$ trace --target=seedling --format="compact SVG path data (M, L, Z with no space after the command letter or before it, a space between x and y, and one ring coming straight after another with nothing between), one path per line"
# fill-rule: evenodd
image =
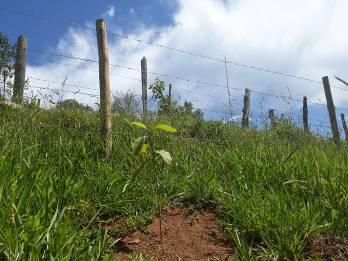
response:
M159 124L152 128L149 128L144 124L140 122L132 122L131 125L135 126L144 130L144 135L135 139L132 144L132 148L134 153L137 157L141 157L149 153L150 155L150 161L152 165L154 170L156 170L156 164L159 160L163 162L167 165L170 165L172 160L170 153L164 150L155 150L154 145L154 132L158 130L170 133L176 133L176 129L168 125L164 124ZM156 177L156 188L157 206L157 210L159 218L160 242L162 244L162 232L161 211L160 200L161 202L160 179L157 171L155 171Z

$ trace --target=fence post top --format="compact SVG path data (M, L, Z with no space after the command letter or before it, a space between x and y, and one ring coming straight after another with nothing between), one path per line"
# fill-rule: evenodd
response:
M145 61L146 61L146 57L144 56L143 55L142 62Z
M105 22L103 18L101 18L97 20L96 23L97 27L104 27L105 26Z
M20 35L18 38L18 42L21 41L25 41L26 43L27 39L24 35Z

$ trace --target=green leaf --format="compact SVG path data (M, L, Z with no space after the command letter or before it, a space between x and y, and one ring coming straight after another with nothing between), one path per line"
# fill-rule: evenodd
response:
M155 151L156 153L160 155L164 162L168 165L170 165L172 161L172 159L170 153L166 151L162 150L158 151Z
M140 152L140 154L144 154L147 153L147 152L149 145L145 143L145 144L142 145Z
M140 122L131 122L130 124L137 127L145 129L147 129L146 125Z
M148 144L146 144L146 136L142 136L134 140L134 142L132 144L132 148L135 155L138 156L147 152Z
M177 131L176 129L168 125L164 124L159 124L154 127L157 129L158 129L168 132L172 133L176 133Z

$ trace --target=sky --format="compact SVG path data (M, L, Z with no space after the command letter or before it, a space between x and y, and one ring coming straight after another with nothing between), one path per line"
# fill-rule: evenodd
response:
M29 53L27 75L34 78L67 83L63 90L73 92L77 91L77 87L68 84L88 87L80 92L98 94L98 81L97 64L83 62L65 58L35 53L34 50L44 50L64 55L96 60L98 55L95 31L87 29L95 26L96 19L104 18L107 24L110 59L111 64L138 69L132 70L111 66L111 87L113 92L132 90L137 93L141 93L140 72L140 61L143 56L147 57L149 71L194 80L190 82L170 77L160 76L167 84L172 83L175 96L181 103L186 100L192 101L195 107L204 109L208 117L217 119L225 116L219 111L228 111L228 100L227 89L223 87L227 84L226 69L231 93L231 101L235 118L240 116L242 108L244 89L249 88L253 91L251 97L251 113L258 117L262 114L266 117L268 109L275 108L278 113L284 112L299 111L302 105L301 99L305 94L311 103L326 103L322 84L282 76L228 63L225 69L225 63L170 50L124 38L117 37L115 33L215 58L300 76L320 81L323 76L329 76L332 84L338 87L345 87L334 79L334 74L347 80L348 76L348 36L345 29L348 1L340 0L202 0L129 0L109 1L77 0L71 1L17 0L0 3L0 26L14 42L21 33L27 37ZM348 92L334 87L332 91L337 111L348 113ZM310 105L310 118L327 122L327 112L324 106ZM62 24L20 15L1 10L1 7L73 23ZM75 98L84 103L93 104L98 102L98 98L80 94L66 93L64 98ZM53 88L61 88L56 84L30 79L31 85ZM262 95L255 92L267 93L282 96L290 96L297 101ZM30 88L26 93L35 95L39 89ZM219 84L215 86L194 82L195 80ZM149 74L150 84L157 77L153 74ZM40 93L57 95L42 89Z

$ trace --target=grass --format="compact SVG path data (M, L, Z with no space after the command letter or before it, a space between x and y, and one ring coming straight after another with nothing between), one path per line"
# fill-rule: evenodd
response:
M126 218L128 226L123 230L142 229L156 215L155 176L151 165L147 165L139 172L140 159L134 157L130 148L131 140L141 135L141 131L129 126L124 117L114 117L113 153L108 157L104 157L99 138L98 114L92 112L51 110L44 111L33 108L28 108L21 110L0 110L0 260L110 260L115 250L115 244L122 232L103 229L101 225L111 219ZM217 123L196 123L191 119L182 117L175 119L168 118L160 120L177 128L179 138L160 134L155 137L159 148L164 147L173 157L172 165L161 173L161 206L178 205L196 208L214 207L219 210L221 221L232 244L237 246L238 253L245 261L262 257L271 260L300 260L308 258L308 242L315 234L328 233L348 237L348 150L346 144L338 149L330 141L312 137L296 129L281 126L270 131L243 130L236 127Z

